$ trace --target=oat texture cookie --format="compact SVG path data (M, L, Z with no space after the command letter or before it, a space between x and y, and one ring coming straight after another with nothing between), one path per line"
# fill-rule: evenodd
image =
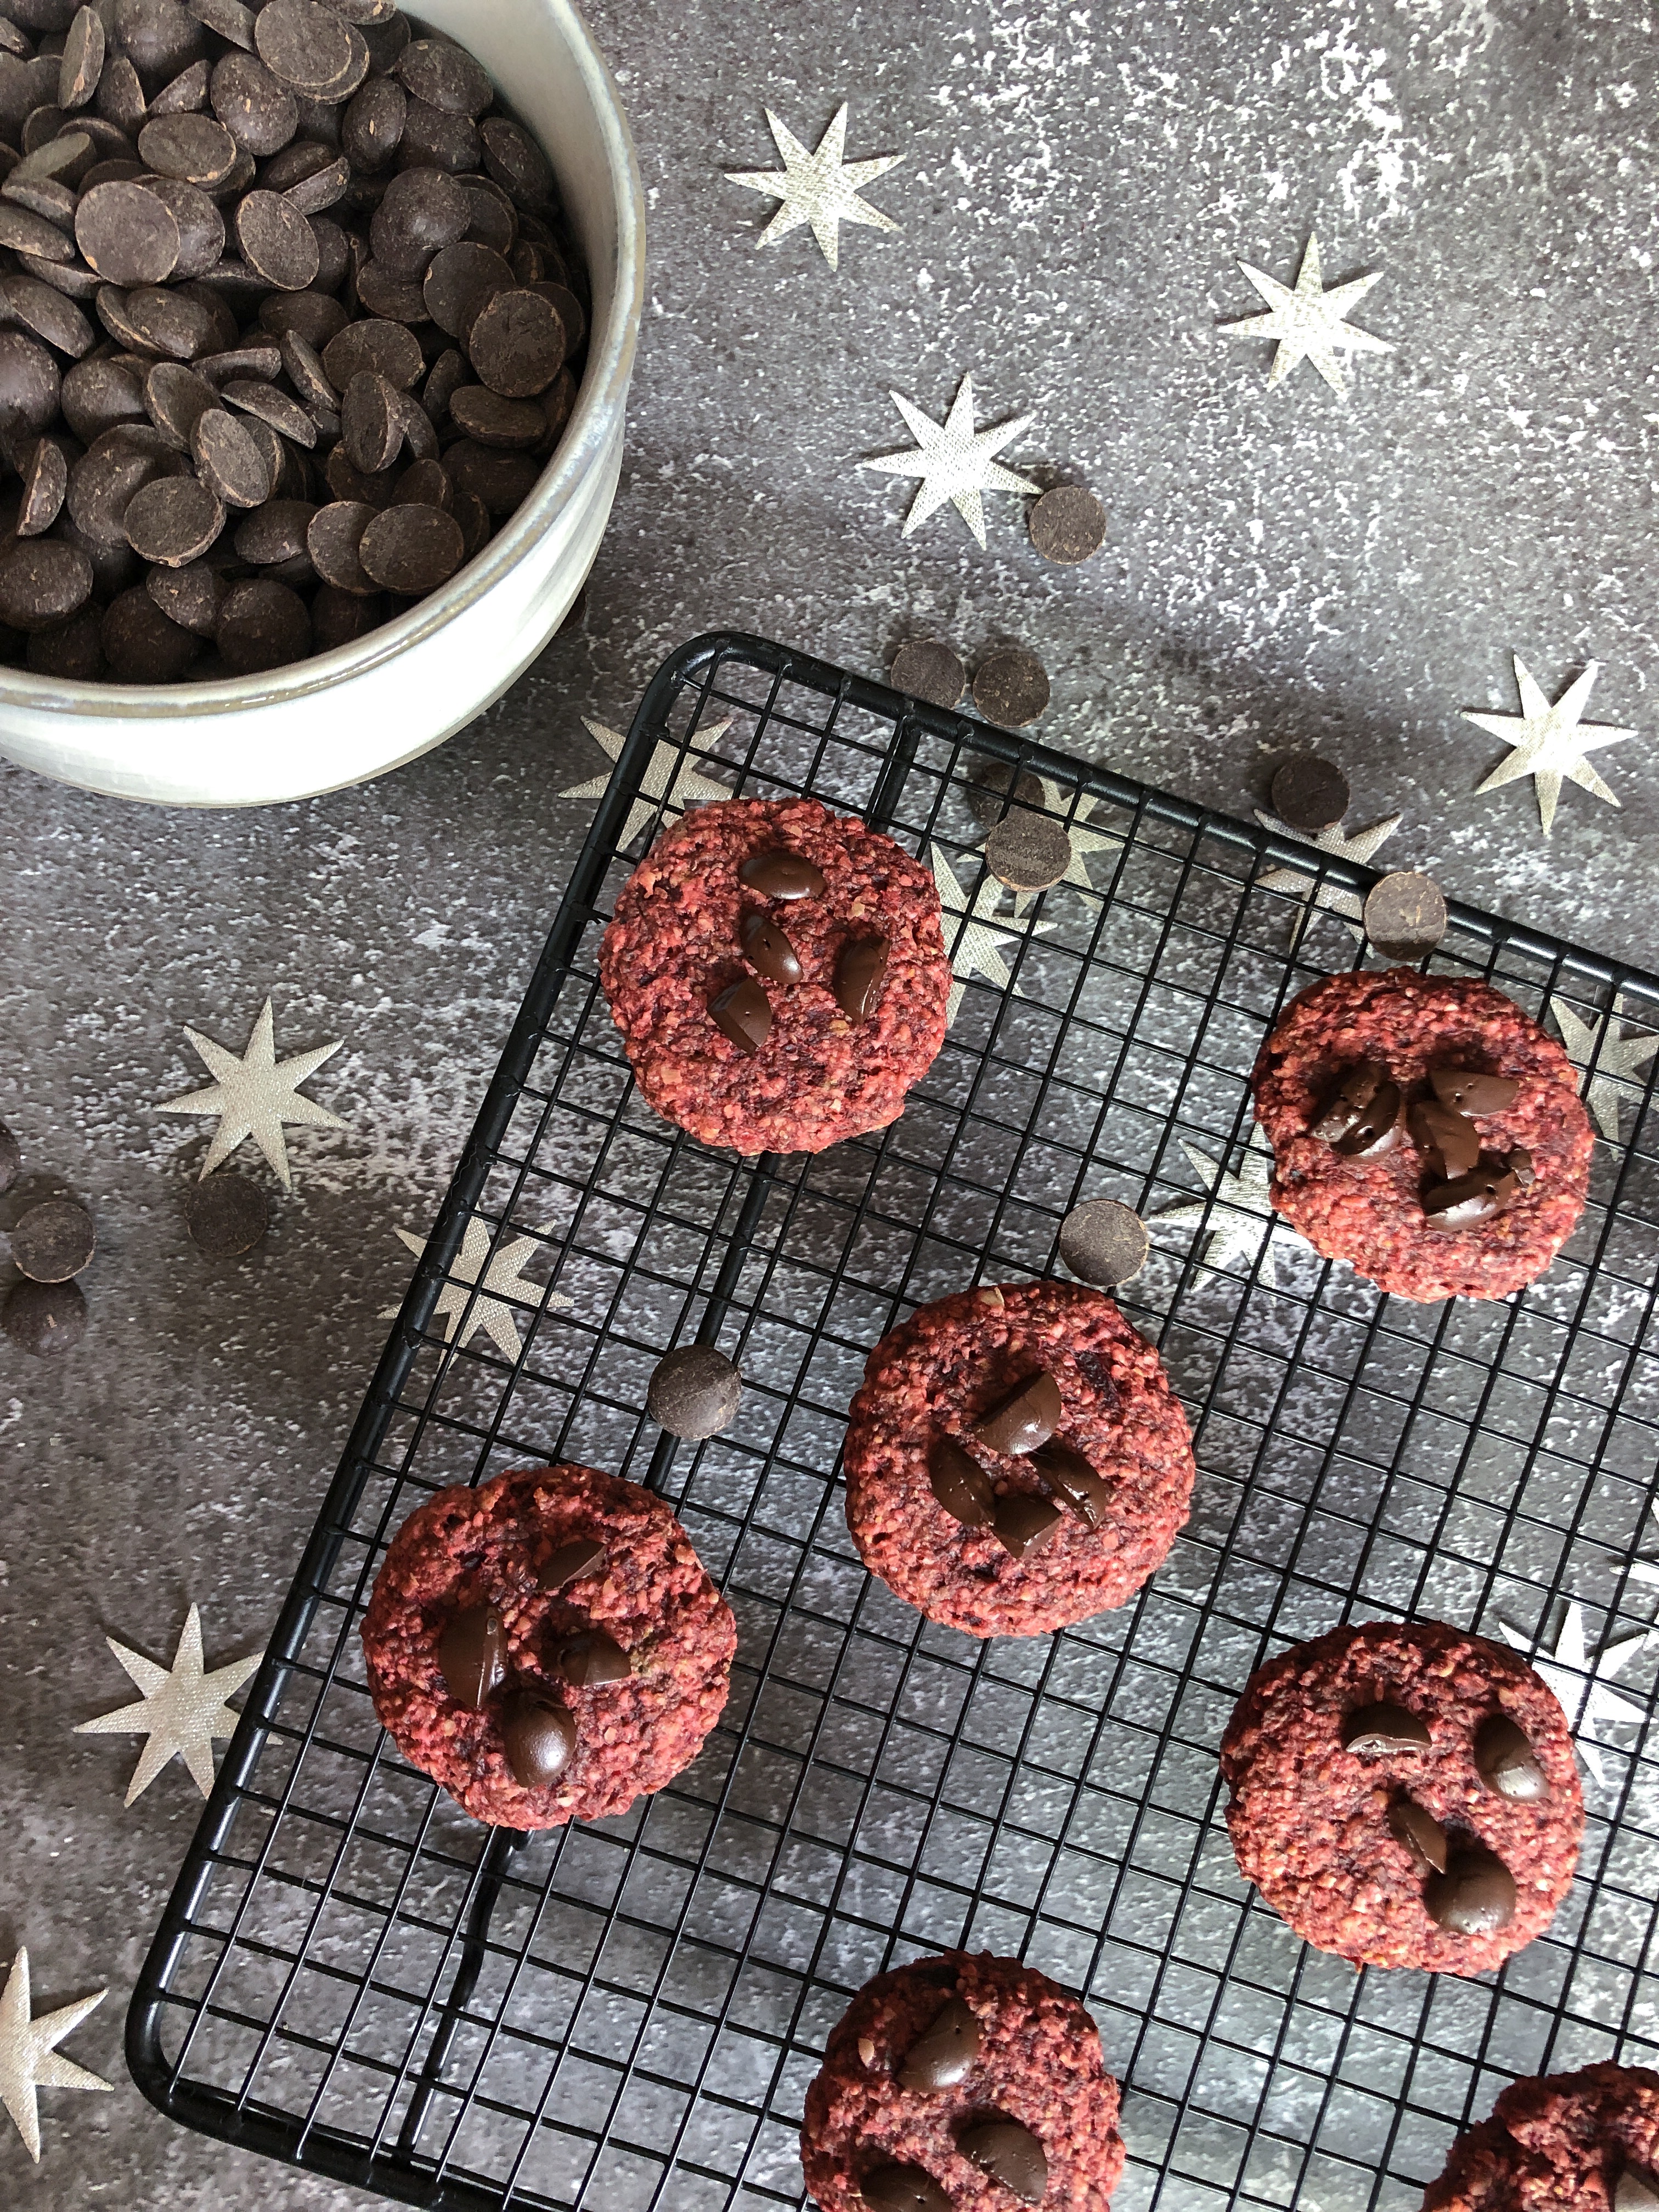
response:
M1537 1674L1513 1650L1436 1622L1348 1626L1286 1651L1253 1674L1224 1735L1219 1759L1231 1796L1226 1820L1241 1871L1308 1942L1358 1963L1474 1974L1492 1968L1546 1928L1571 1884L1584 1821L1572 1742L1560 1705Z
M1491 2118L1458 2139L1443 2172L1424 2196L1423 2212L1651 2212L1659 2203L1659 2072L1601 2062L1575 2073L1519 2080L1501 2094Z
M735 1635L734 1620L669 1508L641 1486L571 1463L441 1490L408 1518L392 1541L378 1577L362 1632L374 1710L405 1757L440 1783L476 1818L491 1824L536 1830L623 1812L636 1796L659 1790L694 1759L726 1702Z
M1503 1297L1542 1274L1571 1233L1583 1207L1594 1137L1565 1050L1510 1000L1477 980L1435 978L1398 969L1328 976L1297 997L1262 1048L1254 1074L1256 1113L1274 1154L1272 1200L1288 1222L1326 1256L1344 1259L1388 1292L1416 1300Z
M862 1988L830 2037L822 2069L807 2091L801 2142L806 2185L823 2212L1006 2212L1012 2202L1078 2212L1106 2212L1123 2166L1117 2083L1105 2069L1097 2029L1086 2010L1045 1976L1012 1960L957 1951L877 1976Z
M1122 1603L1161 1562L1186 1517L1195 1471L1188 1424L1158 1356L1101 1291L1053 1281L969 1290L925 1306L876 1345L851 1409L844 1452L848 1526L867 1568L928 1617L979 1636L1044 1633Z
M886 836L809 800L714 802L690 811L659 841L624 886L601 946L600 978L641 1089L655 1109L705 1143L742 1152L820 1151L840 1139L886 1126L900 1114L907 1091L932 1063L944 1039L951 975L942 941L939 899L931 874Z

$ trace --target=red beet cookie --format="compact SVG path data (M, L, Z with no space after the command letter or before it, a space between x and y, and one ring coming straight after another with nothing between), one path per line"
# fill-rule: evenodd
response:
M478 1820L534 1830L623 1812L636 1796L658 1790L690 1763L725 1705L735 1621L669 1508L642 1486L566 1463L441 1491L410 1515L393 1540L378 1577L362 1632L375 1711L409 1760L436 1780Z
M1562 1708L1538 1674L1510 1650L1439 1623L1348 1626L1285 1652L1252 1676L1222 1738L1221 1768L1232 1794L1226 1819L1240 1869L1305 1941L1356 1962L1474 1974L1492 1968L1544 1929L1571 1884L1584 1820L1574 1753Z
M1459 2139L1443 2174L1425 2193L1422 2212L1650 2212L1659 2201L1659 2073L1601 2062L1575 2073L1516 2081L1499 2096L1492 2118Z
M1195 1470L1187 1421L1157 1355L1100 1291L1048 1280L964 1291L924 1306L874 1347L850 1412L844 1453L848 1526L867 1568L928 1617L978 1636L1044 1633L1122 1603L1163 1560L1187 1515Z
M887 837L809 800L715 802L693 810L661 838L624 886L600 951L600 978L641 1089L654 1109L702 1141L741 1152L820 1151L837 1140L890 1124L943 1043L951 972L943 951L939 896L930 873Z
M1012 1960L956 1952L875 1977L860 1990L830 2037L822 2069L807 2091L801 2142L806 2185L823 2212L1007 2212L1012 2201L1083 2212L1106 2212L1124 2163L1117 2084L1104 2068L1097 2029L1087 2012L1045 1976Z
M1479 981L1431 978L1401 969L1330 976L1301 994L1262 1048L1254 1074L1256 1113L1274 1153L1272 1200L1289 1223L1327 1256L1345 1259L1388 1292L1418 1300L1504 1297L1543 1273L1575 1225L1583 1207L1593 1136L1565 1052L1512 1002Z

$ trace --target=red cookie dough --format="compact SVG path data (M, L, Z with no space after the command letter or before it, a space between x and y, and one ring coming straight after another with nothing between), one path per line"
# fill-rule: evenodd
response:
M900 1114L908 1089L930 1066L944 1041L951 971L943 949L939 895L931 874L888 837L808 800L718 802L696 808L661 838L624 886L601 947L599 976L642 1093L659 1112L705 1143L751 1155L766 1151L816 1152L842 1139L888 1125ZM867 1014L853 1019L835 995L838 961L847 945L877 937L888 944L887 967ZM743 863L779 848L807 860L822 873L824 889L795 899L769 898L739 880ZM724 1033L708 1012L712 1000L745 979L764 992L772 1018L769 1034L752 1054ZM745 955L738 930L751 913L763 914L789 940L803 974L793 984L762 979Z
M1188 1424L1158 1356L1101 1291L1047 1280L964 1291L926 1305L876 1345L851 1408L844 1453L848 1525L866 1565L900 1596L931 1618L977 1636L1042 1634L1122 1603L1162 1562L1187 1516L1195 1471ZM930 1481L930 1454L939 1435L957 1438L991 1478L999 1498L1015 1492L1058 1503L1029 1458L991 1450L966 1438L969 1427L1039 1369L1055 1377L1064 1409L1054 1435L1079 1450L1109 1488L1109 1503L1099 1528L1066 1509L1048 1540L1017 1560L989 1528L964 1526L938 1501Z
M1309 1942L1358 1963L1474 1974L1492 1968L1547 1928L1572 1881L1584 1821L1573 1746L1562 1708L1539 1675L1514 1651L1436 1622L1346 1626L1285 1652L1253 1674L1223 1736L1219 1762L1232 1794L1226 1817L1238 1865L1270 1905ZM1462 1933L1440 1925L1425 1905L1425 1869L1389 1826L1389 1813L1409 1798L1442 1826L1452 1854L1483 1847L1503 1861L1516 1885L1514 1912L1507 1925L1483 1933ZM1516 1802L1486 1783L1475 1762L1474 1738L1482 1723L1501 1712L1528 1738L1547 1788L1534 1802ZM1342 1724L1362 1709L1383 1705L1403 1708L1426 1725L1431 1742L1366 1753L1343 1747Z
M1256 1112L1274 1155L1272 1201L1289 1223L1327 1257L1345 1259L1389 1293L1425 1302L1455 1297L1501 1298L1542 1274L1573 1229L1583 1207L1594 1137L1565 1050L1510 1000L1478 981L1426 977L1409 969L1328 976L1294 1000L1262 1048L1253 1075ZM1522 1088L1512 1107L1478 1120L1482 1151L1499 1155L1520 1148L1532 1154L1535 1182L1504 1210L1489 1221L1454 1231L1430 1227L1421 1204L1425 1179L1419 1150L1408 1140L1379 1159L1346 1158L1309 1132L1344 1073L1368 1060L1382 1064L1394 1081L1425 1095L1430 1068L1459 1066L1519 1079Z
M1491 2118L1458 2139L1443 2173L1425 2193L1422 2212L1606 2212L1617 2206L1621 2177L1659 2196L1659 2073L1604 2062L1571 2074L1522 2079L1502 2092Z
M504 1474L478 1487L442 1489L404 1522L382 1563L362 1632L374 1710L405 1756L483 1822L535 1830L623 1813L637 1796L659 1790L692 1760L724 1708L736 1638L733 1617L667 1505L642 1487L574 1463ZM524 1787L513 1777L503 1745L502 1720L507 1700L519 1688L537 1691L574 1716L578 1743L568 1765L550 1787ZM507 1637L507 1680L475 1711L452 1695L438 1659L439 1644L457 1613L483 1604L496 1608ZM591 1627L610 1637L629 1656L629 1674L612 1681L573 1688L556 1670L560 1648ZM553 1589L542 1588L538 1570L578 1538L603 1543L604 1563Z
M859 2184L884 2164L919 2167L945 2190L956 2212L1008 2212L1022 2200L957 2148L959 2137L985 2119L1011 2119L1036 2136L1048 2166L1042 2204L1048 2211L1106 2212L1124 2166L1117 2083L1104 2068L1097 2028L1087 2012L1047 1977L1010 1959L955 1952L877 1976L864 1985L830 2037L822 2069L807 2091L801 2141L805 2183L823 2212L867 2212ZM963 2077L948 2088L903 2089L897 2078L913 2047L953 1999L966 2004L979 2028L979 2045Z

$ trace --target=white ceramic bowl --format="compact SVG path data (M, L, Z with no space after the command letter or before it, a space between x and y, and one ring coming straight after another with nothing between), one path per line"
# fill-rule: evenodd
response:
M268 804L341 787L388 770L441 742L506 690L558 627L586 577L610 513L620 468L625 405L643 300L644 220L641 186L623 112L609 72L571 0L414 0L414 15L465 42L548 152L592 276L592 325L584 380L566 435L532 495L452 582L361 641L262 676L165 687L64 683L0 666L0 752L25 766L85 789L161 803L221 805Z

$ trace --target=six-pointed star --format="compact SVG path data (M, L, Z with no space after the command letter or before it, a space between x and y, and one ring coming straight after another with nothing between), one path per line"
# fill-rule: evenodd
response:
M106 1990L32 2019L30 1974L27 1948L19 1948L0 2000L0 2096L33 2161L40 2162L40 2142L36 2092L39 2087L110 2091L113 2085L57 2053L57 2047L102 2001Z
M728 787L699 774L690 756L670 742L658 741L616 846L618 852L627 849L638 834L661 817L665 823L678 819L691 803L728 799L733 795ZM584 716L582 723L615 765L625 744L623 735ZM607 772L559 793L564 799L598 799L603 796L612 777ZM692 734L703 742L718 738L730 727L730 716L708 725Z
M1276 1287L1274 1245L1308 1249L1307 1241L1279 1219L1268 1196L1272 1157L1255 1129L1237 1175L1227 1172L1219 1163L1182 1139L1182 1148L1211 1197L1209 1204L1191 1201L1149 1218L1148 1226L1196 1226L1210 1215L1210 1232L1195 1279L1199 1282L1237 1256L1247 1269L1260 1251L1260 1279L1267 1288Z
M181 1756L204 1797L210 1793L214 1778L212 1738L231 1735L239 1717L226 1702L258 1669L259 1655L204 1673L203 1644L198 1608L191 1605L170 1670L164 1668L109 1637L106 1639L112 1652L141 1691L141 1699L78 1725L74 1733L146 1735L149 1738L132 1777L125 1802L130 1807L176 1754Z
M299 1091L297 1088L342 1047L339 1040L278 1062L275 1059L273 1004L268 996L240 1056L186 1025L184 1034L217 1080L202 1090L162 1103L158 1111L221 1117L199 1174L204 1180L251 1134L286 1189L292 1187L283 1127L285 1123L325 1127L345 1127L343 1119Z
M941 849L936 844L931 848L931 863L946 924L944 935L953 977L947 1004L947 1026L954 1024L969 979L981 974L994 985L1022 996L998 943L1030 933L1033 924L1013 917L993 922L991 911L1000 900L1002 887L996 878L987 875L969 901ZM949 927L949 919L957 923L954 937ZM1045 922L1035 926L1039 932L1050 926Z
M1268 812L1257 809L1255 818L1268 831L1310 845L1331 856L1368 866L1382 844L1398 827L1404 816L1398 814L1349 836L1339 826L1311 835L1296 830ZM1304 898L1310 890L1316 891L1309 913L1323 908L1346 919L1355 938L1362 936L1363 901L1359 895L1326 882L1315 886L1314 879L1288 867L1273 867L1258 878L1258 887Z
M520 1237L502 1246L491 1260L489 1255L491 1231L489 1222L476 1217L470 1220L434 1309L434 1318L443 1320L445 1340L465 1347L480 1328L485 1330L506 1357L516 1362L522 1347L514 1307L502 1301L514 1297L550 1311L571 1307L573 1300L560 1292L542 1293L540 1287L525 1278L522 1270L547 1239L535 1233ZM425 1252L427 1241L399 1228L394 1233L417 1259ZM379 1318L395 1318L398 1306L382 1310Z
M1587 1074L1595 1062L1584 1094L1589 1109L1604 1135L1616 1143L1620 1136L1620 1109L1623 1095L1636 1087L1632 1080L1659 1049L1659 1036L1611 1036L1601 1042L1604 1022L1587 1024L1564 1001L1552 998L1548 1009L1557 1023L1569 1060ZM1613 1020L1620 1018L1615 997Z
M1552 704L1516 653L1512 657L1522 712L1518 716L1465 711L1462 718L1502 739L1514 750L1477 787L1478 796L1528 775L1534 778L1543 832L1551 834L1564 778L1617 807L1621 802L1588 763L1586 753L1636 736L1632 729L1580 721L1601 665L1591 660L1558 701Z
M1316 236L1310 234L1295 287L1287 287L1243 259L1237 264L1268 306L1269 311L1220 325L1236 337L1270 337L1279 340L1268 379L1268 389L1279 385L1306 357L1333 390L1341 394L1346 388L1335 349L1384 353L1394 350L1392 344L1349 324L1346 318L1382 276L1378 270L1326 289L1322 287L1321 261Z
M808 223L832 271L838 266L838 229L842 222L891 231L899 228L891 218L860 198L860 189L896 166L903 157L894 154L848 163L842 160L848 106L843 102L815 149L809 151L769 108L764 113L785 167L781 172L726 173L728 181L770 196L781 203L757 244L763 246Z
M1645 1717L1643 1708L1607 1685L1650 1639L1646 1631L1605 1648L1593 1662L1587 1655L1583 1606L1569 1601L1553 1652L1547 1658L1533 1651L1534 1640L1500 1620L1498 1625L1505 1641L1525 1655L1561 1705L1582 1759L1598 1783L1605 1784L1606 1775L1599 1747L1598 1729L1610 1723L1640 1723Z
M956 507L982 549L987 543L981 493L986 489L1038 493L1041 487L996 462L993 457L1020 435L1033 419L1029 413L978 433L974 428L974 403L971 374L964 374L944 424L935 423L896 390L890 394L918 443L915 448L867 459L859 465L922 480L902 527L906 538L948 501Z

